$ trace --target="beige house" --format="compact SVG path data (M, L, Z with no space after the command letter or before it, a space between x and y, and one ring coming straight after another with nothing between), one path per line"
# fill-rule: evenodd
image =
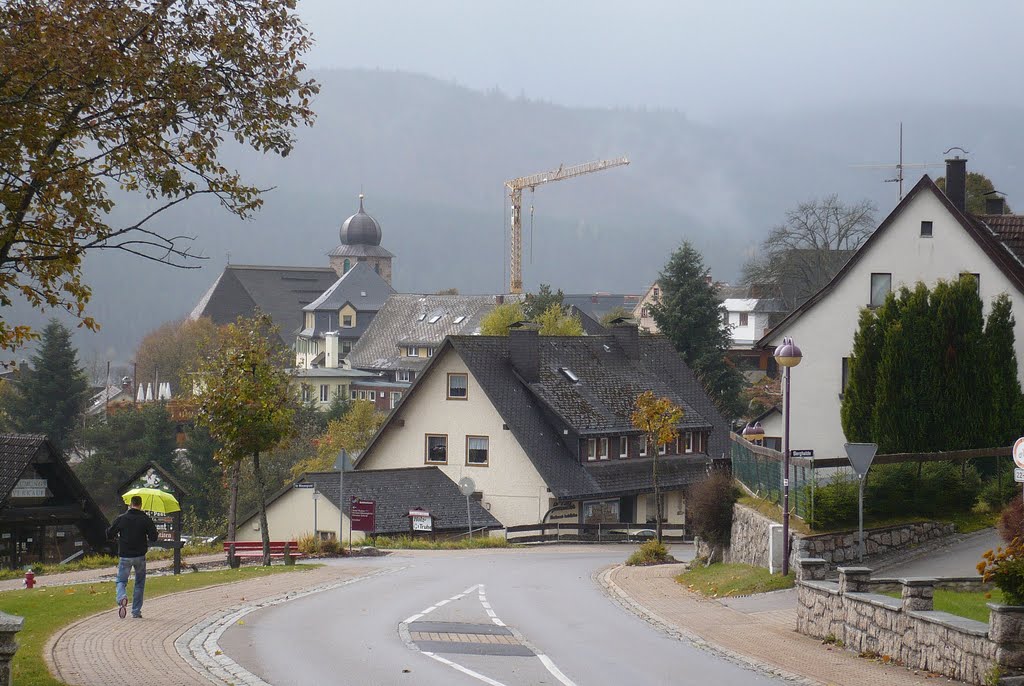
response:
M467 532L470 522L474 531L499 529L501 524L476 502L471 502L471 522L467 521L467 501L456 485L434 466L415 469L346 472L344 476L344 512L339 523L339 472L307 473L268 498L267 509L268 530L272 541L295 540L301 536L315 532L322 539L337 539L340 526L343 541L361 542L369 533L351 531L349 504L353 498L375 502L375 515L374 533L393 535L410 533L409 511L414 510L428 511L432 516L433 532L441 535ZM251 512L241 521L235 538L240 541L258 541L262 538L258 512Z
M609 335L578 337L539 337L535 329L514 329L508 337L456 336L448 337L362 455L356 469L407 469L434 465L455 482L467 475L474 480L480 504L506 527L555 521L646 523L653 520L651 466L654 450L658 450L660 481L666 496L666 511L669 523L685 523L684 489L704 477L714 458L726 457L729 427L670 343L660 336L640 336L635 325L614 327ZM686 411L679 426L680 438L672 445L653 447L629 423L635 398L646 389L671 398Z

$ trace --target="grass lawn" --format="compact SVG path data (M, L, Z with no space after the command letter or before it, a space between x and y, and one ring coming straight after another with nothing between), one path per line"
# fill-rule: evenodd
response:
M795 578L793 574L785 576L778 574L770 574L768 569L740 564L727 564L719 563L706 567L696 567L677 576L676 581L690 589L709 597L722 597L754 594L793 587Z
M981 591L970 592L943 590L936 589L934 593L933 610L941 611L982 622L989 623L989 609L986 603L1002 603L1002 593L997 588L988 593ZM885 594L897 598L901 597L900 591Z
M54 564L38 564L26 565L31 567L36 577L51 574L113 567L118 564L119 557L108 555L89 555L64 565ZM218 553L222 553L224 549L220 546L185 546L182 550L182 556L183 562L188 556ZM173 550L157 549L150 549L146 556L148 561L167 560L173 558ZM13 570L5 569L0 570L0 580L19 579L24 578L25 568Z
M56 686L62 683L50 675L43 657L44 644L54 632L78 619L106 610L115 612L115 590L113 581L98 583L19 590L0 593L0 608L5 612L25 618L23 629L16 636L19 647L12 666L13 683L22 686ZM285 572L299 572L311 569L311 565L281 566L272 567L244 566L236 570L222 570L170 576L157 576L146 578L146 600L162 595ZM131 598L133 583L129 583L128 593Z
M425 537L412 538L408 536L389 537L385 536L377 536L375 546L384 549L450 550L455 549L510 548L514 546L504 538L485 536L477 536L470 539L463 538L451 540L443 540L433 541Z

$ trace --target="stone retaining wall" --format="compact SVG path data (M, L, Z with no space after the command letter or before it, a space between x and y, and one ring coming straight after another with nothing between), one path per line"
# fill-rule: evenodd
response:
M908 524L865 530L865 558L888 555L919 546L934 540L950 536L955 533L955 527L952 523L932 522L919 522ZM795 566L797 559L808 558L824 559L833 568L858 560L859 554L858 535L856 531L806 536L795 536L791 550L791 566Z
M769 568L769 546L770 526L776 523L772 520L745 506L736 504L733 509L733 519L731 533L730 546L723 552L723 561L730 563L739 563Z
M839 567L839 582L824 581L829 565L825 560L810 558L799 560L797 588L797 630L807 635L830 641L856 652L886 656L908 667L935 672L974 684L982 684L994 674L1009 676L1024 674L1024 608L990 604L990 622L986 624L933 610L933 591L942 580L909 578L899 579L903 597L899 599L870 592L875 584L870 578L871 570L864 567Z

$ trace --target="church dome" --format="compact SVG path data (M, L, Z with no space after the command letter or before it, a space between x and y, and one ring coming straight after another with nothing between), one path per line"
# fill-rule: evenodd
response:
M343 245L380 245L382 233L379 223L364 211L363 204L363 194L359 194L359 211L345 220L340 229L340 240Z

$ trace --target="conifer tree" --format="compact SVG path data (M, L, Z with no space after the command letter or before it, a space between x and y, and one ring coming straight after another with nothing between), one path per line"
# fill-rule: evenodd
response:
M988 412L989 423L986 432L993 445L1010 445L1017 436L1024 419L1024 399L1018 377L1018 367L1014 347L1014 332L1015 320L1012 314L1012 305L1008 296L1004 293L995 298L985 326L984 338L991 395L991 406Z
M42 333L40 344L31 358L31 366L23 366L19 368L9 389L3 396L2 409L8 429L18 432L43 434L61 451L69 447L72 434L88 400L89 385L84 371L79 364L76 351L71 341L71 332L56 319L51 319Z

